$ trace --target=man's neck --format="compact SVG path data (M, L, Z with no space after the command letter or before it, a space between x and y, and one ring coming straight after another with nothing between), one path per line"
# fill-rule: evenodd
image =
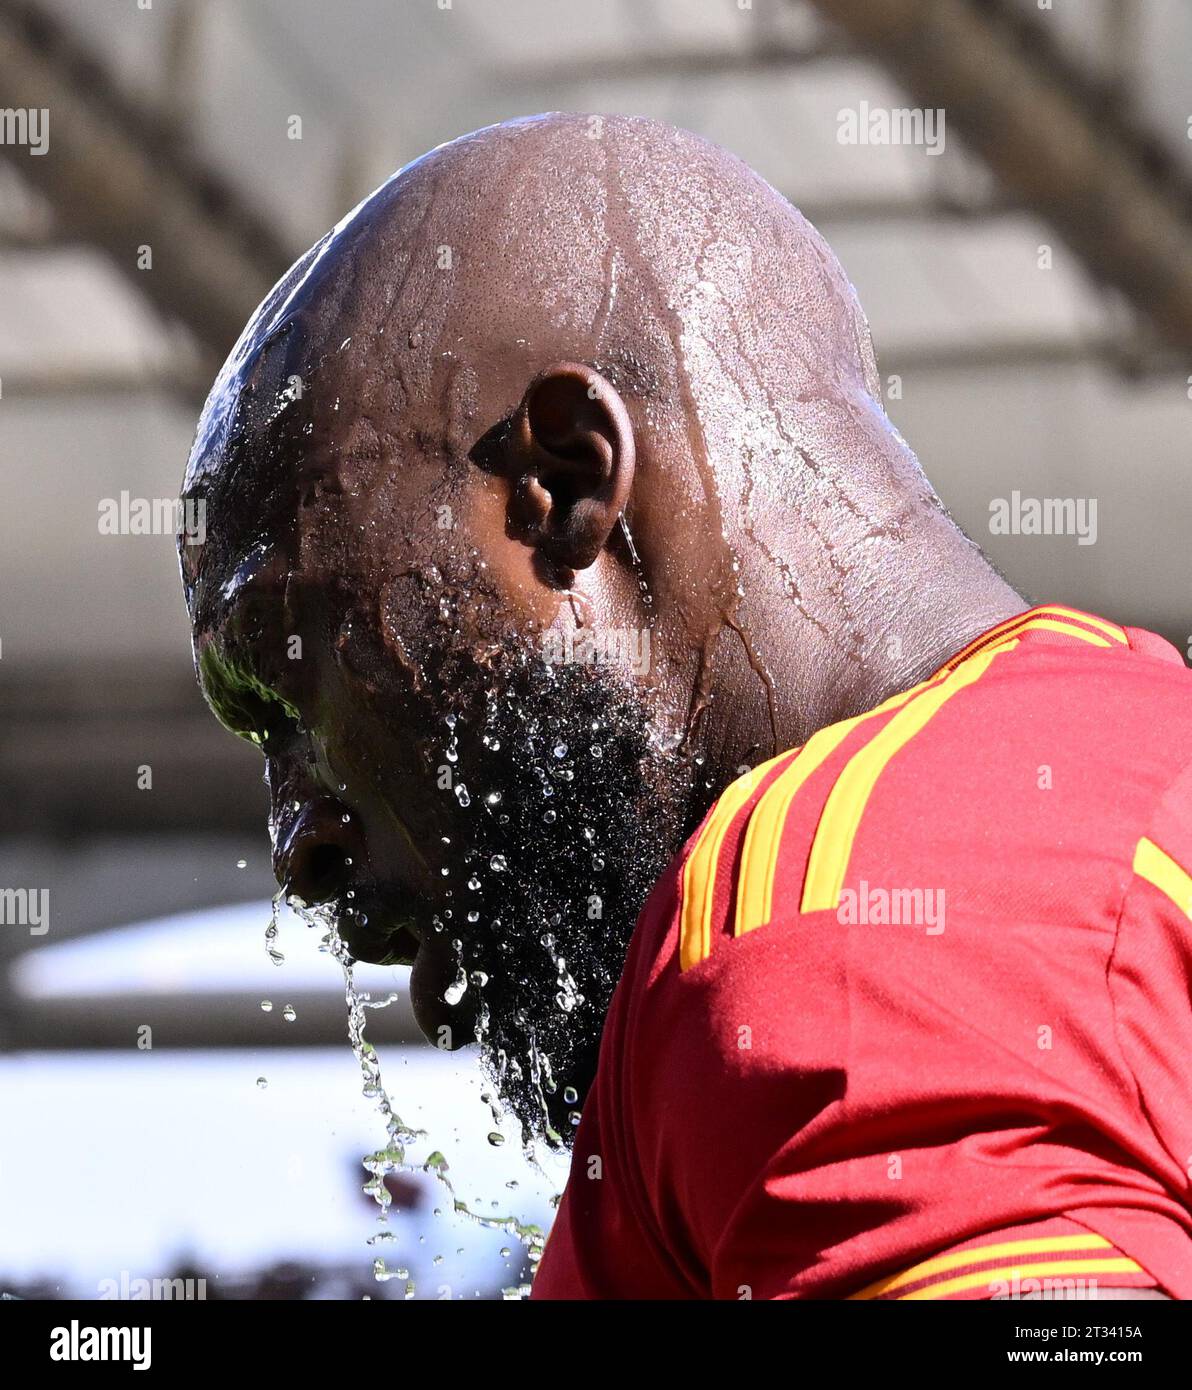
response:
M995 573L980 556L980 570L966 576L950 573L916 580L905 604L884 621L879 615L873 629L877 637L866 660L855 666L856 681L849 683L847 669L823 692L827 717L817 720L817 727L875 708L886 700L929 678L959 651L990 628L1027 609L1030 604Z
M1025 599L1000 578L973 544L959 533L947 548L934 544L921 563L902 566L897 574L859 575L855 593L839 596L839 624L814 620L801 611L761 611L754 618L754 630L766 631L767 675L764 681L740 649L721 686L698 741L712 785L724 786L747 767L803 743L819 729L869 710L928 677L982 632L1029 607Z

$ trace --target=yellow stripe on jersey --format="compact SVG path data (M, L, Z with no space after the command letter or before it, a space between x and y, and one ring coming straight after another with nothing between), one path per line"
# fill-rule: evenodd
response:
M987 1261L1023 1256L1114 1249L1112 1243L1104 1237L1090 1232L1076 1235L1038 1237L993 1243L935 1257L922 1262L899 1274L886 1277L849 1296L853 1300L871 1299L935 1275L968 1268Z
M1182 913L1192 919L1192 877L1156 844L1146 837L1142 837L1137 844L1132 867L1135 874L1149 882L1166 895Z
M952 668L967 659L974 650L1003 635L1019 636L1038 627L1045 627L1101 645L1086 629L1090 626L1119 644L1128 645L1128 639L1122 627L1102 619L1057 605L1048 605L1034 610L1025 610L982 634L962 650L946 664Z
M1065 618L1071 622L1082 623L1103 633L1119 644L1129 646L1129 638L1122 627L1103 618L1059 605L1049 605L1038 611Z
M956 692L980 678L995 656L1016 646L1026 631L1044 629L1069 635L1090 644L1107 648L1113 645L1107 638L1040 611L1002 640L992 643L957 663L946 681L908 706L852 758L841 774L828 797L811 848L800 909L804 912L834 909L838 904L857 831L873 788L892 758L915 736ZM1110 624L1098 624L1109 631Z
M1048 1262L1000 1267L953 1278L899 1296L898 1301L937 1300L981 1286L1040 1278L1074 1276L1091 1277L1127 1274L1134 1275L1145 1273L1136 1262L1126 1257Z
M718 800L694 845L683 868L680 928L680 971L685 970L706 958L711 950L711 927L716 880L720 865L720 854L724 839L734 818L753 794L763 777L781 759L773 759L746 774L730 785Z
M1065 618L1070 621L1085 624L1105 634L1121 645L1129 646L1129 639L1124 629L1119 625L1094 615L1057 605L1049 605L1041 611Z
M857 831L874 786L891 759L914 738L954 695L980 678L997 655L1018 645L1018 636L977 653L949 674L946 680L923 692L852 757L836 781L825 803L811 848L800 910L806 912L836 908Z
M1053 630L1100 647L1129 643L1123 628L1096 617L1054 604L1020 613L982 634L928 679L869 711L827 727L813 735L757 803L748 822L740 859L734 933L737 937L772 920L775 873L788 809L801 787L859 724L915 701L847 765L841 779L849 778L846 790L838 793L839 781L828 798L834 813L830 824L826 805L812 848L801 911L836 906L856 830L871 788L886 763L951 695L983 673L993 655L1012 648L1023 634L1034 629ZM680 970L686 970L709 955L715 895L724 841L732 824L767 773L789 755L789 751L761 765L729 787L715 805L683 868L680 931ZM899 719L921 718L921 723L899 725L907 733L895 743L884 739ZM932 705L917 714L918 697L932 693ZM847 834L841 843L835 821L843 816ZM873 774L864 790L865 768ZM864 759L860 770L853 771L856 759ZM869 754L875 744L879 754Z
M1107 638L1073 625L1067 621L1041 616L1033 619L1021 629L1012 635L1018 638L1023 632L1041 629L1055 631L1078 638L1090 644L1106 648L1113 647L1113 642Z
M742 851L734 935L739 936L770 921L773 913L773 889L781 840L787 814L794 797L807 780L858 725L906 704L941 678L934 678L892 697L874 709L822 729L809 740L794 762L770 787L754 809L748 825Z

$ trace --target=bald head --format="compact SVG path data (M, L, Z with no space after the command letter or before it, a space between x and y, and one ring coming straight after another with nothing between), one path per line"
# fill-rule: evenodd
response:
M621 117L547 115L488 128L438 148L401 171L367 199L295 266L255 314L222 373L203 416L185 487L220 509L220 484L234 483L241 512L252 487L262 503L311 459L291 441L294 425L338 448L395 455L418 428L417 453L431 446L442 461L465 459L485 430L514 411L533 375L559 360L576 360L593 365L641 415L638 456L668 470L669 505L688 503L713 534L737 530L732 504L756 471L764 483L798 468L798 450L847 427L838 415L878 392L867 328L851 286L824 241L799 214L741 161L698 137L654 122ZM239 545L259 520L246 514L219 528L211 561L227 563L220 540ZM824 467L862 469L862 458L823 458Z
M304 903L325 903L357 956L416 960L411 994L427 1035L484 1042L528 1127L565 1132L562 1077L582 1093L632 922L652 879L729 776L919 678L951 638L956 611L977 629L1014 598L948 522L882 408L867 327L848 279L815 229L742 162L696 136L643 119L551 114L488 128L430 152L381 186L293 268L256 313L218 378L201 420L184 490L207 503L207 542L181 550L201 682L218 716L265 751L278 879Z

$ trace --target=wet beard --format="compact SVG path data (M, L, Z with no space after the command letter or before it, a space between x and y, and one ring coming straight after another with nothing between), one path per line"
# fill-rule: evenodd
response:
M498 679L490 672L483 734L475 747L461 718L454 729L463 745L457 779L467 786L468 832L458 840L459 869L453 869L452 916L444 926L458 942L461 973L477 996L477 1034L486 1067L503 1102L521 1122L523 1139L542 1138L555 1148L568 1145L595 1071L602 1028L639 910L687 831L693 786L690 765L652 740L645 708L613 672L590 666L548 665L535 653L509 658Z

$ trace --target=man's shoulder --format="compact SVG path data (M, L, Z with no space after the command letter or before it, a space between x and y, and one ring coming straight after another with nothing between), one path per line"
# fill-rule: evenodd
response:
M1139 837L1182 769L1192 764L1192 676L1171 644L1151 633L1083 615L1062 621L1043 608L950 662L932 677L871 710L820 730L804 744L746 773L726 789L658 883L642 914L635 944L635 975L642 986L696 969L729 944L773 922L841 909L865 887L889 892L951 888L958 896L999 891L1008 902L1022 901L1066 859L1111 869L1124 886ZM1095 890L1078 873L1070 878L1072 893Z
M733 1225L737 1203L779 1162L793 1173L814 1172L827 1153L847 1153L855 1116L911 1115L927 1087L962 1106L1015 1087L1034 1104L1040 1020L1101 1041L1071 1053L1071 1064L1092 1090L1118 1066L1108 980L1124 904L1136 897L1133 950L1170 949L1164 905L1192 903L1192 682L1177 654L1122 631L1111 647L1036 626L1037 637L996 640L873 710L833 725L731 784L657 883L641 915L605 1032L598 1083L601 1143L665 1231L668 1248L710 1251Z

